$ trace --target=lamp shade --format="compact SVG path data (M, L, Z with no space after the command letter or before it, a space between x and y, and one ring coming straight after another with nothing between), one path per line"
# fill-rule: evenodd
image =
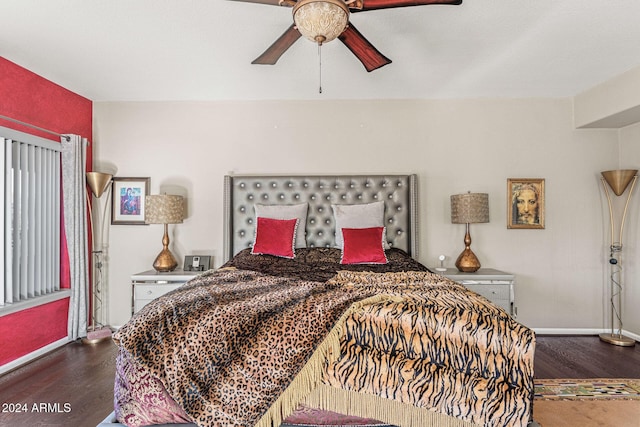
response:
M295 24L299 32L305 37L310 40L320 44L331 41L340 35L347 27L349 15L349 10L344 1L340 0L301 0L296 3L292 11Z
M145 224L173 224L182 223L184 218L184 200L182 196L164 194L166 195L149 195L145 197Z
M629 184L633 179L633 177L637 174L638 170L612 170L600 172L605 180L616 195L616 196L620 196L625 191Z
M107 188L113 176L110 174L98 172L86 172L86 181L95 197L100 198L101 196Z
M451 222L455 224L484 223L489 222L489 208L488 193L469 193L463 194L453 195L450 197L451 201Z

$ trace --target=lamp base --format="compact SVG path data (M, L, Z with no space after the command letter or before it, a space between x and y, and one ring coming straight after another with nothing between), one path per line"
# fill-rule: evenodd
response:
M111 338L112 336L112 330L107 326L101 328L92 330L88 332L86 337L82 338L82 344L95 344Z
M156 258L153 264L154 269L159 272L168 272L172 271L176 269L178 265L178 263L172 253L165 247Z
M614 345L628 347L635 346L636 343L634 339L625 336L621 334L609 333L603 333L598 335L601 341Z
M480 262L476 256L468 246L459 256L456 261L455 265L459 271L464 272L474 272L478 270L481 266Z
M469 223L466 223L466 231L464 241L465 245L465 249L463 251L458 257L455 264L459 271L464 272L474 272L478 270L481 266L480 262L476 256L470 248L471 242L472 242L470 234Z

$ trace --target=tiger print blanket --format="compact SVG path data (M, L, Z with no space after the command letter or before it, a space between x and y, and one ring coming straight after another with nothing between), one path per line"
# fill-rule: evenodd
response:
M491 426L526 426L532 410L534 333L483 298L452 281L428 272L386 273L340 272L327 282L307 281L244 270L224 269L203 274L182 287L148 304L113 336L122 353L158 380L189 419L201 426L276 426L300 404L305 402L321 407L333 397L313 395L316 390L339 390L347 393L333 396L342 403L347 395L368 396L405 403L407 407L438 412L480 425ZM116 385L116 415L121 422L131 426L140 424L127 398L119 393ZM377 414L382 421L393 422L399 419L393 415Z

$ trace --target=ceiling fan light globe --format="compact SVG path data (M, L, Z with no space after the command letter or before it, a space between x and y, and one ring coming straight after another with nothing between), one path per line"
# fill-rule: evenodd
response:
M293 18L297 29L304 37L316 43L320 44L331 41L338 37L346 28L348 24L349 14L349 9L342 0L301 0L293 7Z

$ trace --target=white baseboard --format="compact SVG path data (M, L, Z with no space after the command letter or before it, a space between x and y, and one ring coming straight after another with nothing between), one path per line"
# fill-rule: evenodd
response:
M576 328L532 328L536 334L543 335L597 335L606 331L602 329Z
M623 335L625 335L633 339L638 342L640 342L640 336L639 334L635 334L628 331L623 331Z
M1 366L0 367L0 375L10 371L17 368L62 346L70 342L66 337L59 340L49 344L30 353Z
M576 328L532 328L536 334L543 335L597 335L601 333L605 333L610 332L610 330L600 329ZM640 342L640 335L629 332L630 331L623 330L623 335L624 335L633 339Z

